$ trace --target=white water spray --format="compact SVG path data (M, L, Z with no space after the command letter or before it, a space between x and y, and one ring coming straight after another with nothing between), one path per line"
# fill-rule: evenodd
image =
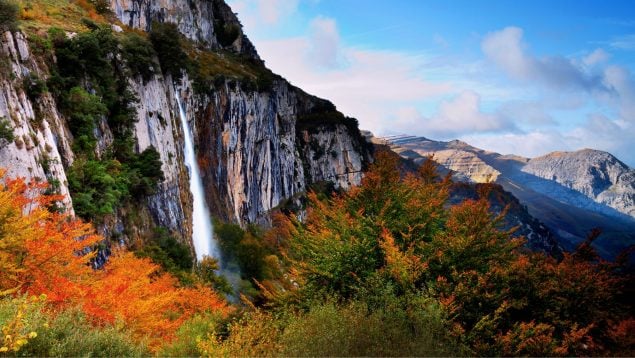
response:
M193 197L192 232L192 238L197 258L200 262L204 256L208 256L219 259L220 257L216 242L213 237L213 227L210 218L209 210L206 201L198 164L194 150L192 138L192 134L189 127L184 110L179 99L178 94L175 94L184 135L184 150L185 164L189 170L190 178L189 183L191 192Z

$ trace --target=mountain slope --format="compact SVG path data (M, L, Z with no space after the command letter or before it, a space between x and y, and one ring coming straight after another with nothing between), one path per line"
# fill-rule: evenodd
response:
M551 180L582 193L588 197L599 203L604 204L630 216L635 217L635 171L620 161L609 153L590 149L586 149L574 152L555 152L539 157L531 159L521 171L546 179Z
M632 181L628 182L630 175L629 169L607 153L592 151L581 151L571 157L588 157L587 161L575 161L560 168L558 164L542 158L531 159L485 151L460 141L435 141L420 137L396 137L382 140L391 144L391 148L401 155L421 162L427 155L434 155L435 160L447 168L456 172L455 179L476 182L491 181L500 185L519 199L522 204L527 206L530 214L544 223L558 236L558 240L565 249L572 249L586 237L592 228L601 228L602 234L594 244L604 257L613 257L623 249L635 242L635 219L605 204L596 201L574 188L589 187L589 182L595 173L598 178L608 178L603 182L605 187L611 182L611 174L615 183L608 186L626 187L626 189L614 189L601 191L616 193L613 202L623 203L625 208L629 208L629 185L633 185ZM553 180L532 174L528 171L551 165L553 171L562 173L575 167L579 174L569 177L572 181L570 187ZM604 171L595 169L594 165L600 168L611 168ZM581 178L578 184L572 179ZM599 164L604 158L604 164Z

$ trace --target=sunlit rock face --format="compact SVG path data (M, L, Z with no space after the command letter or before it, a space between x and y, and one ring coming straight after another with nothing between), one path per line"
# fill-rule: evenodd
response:
M127 26L145 31L150 31L154 21L176 24L180 32L188 38L210 49L228 49L255 59L259 59L255 48L242 32L240 22L229 6L222 1L216 0L207 1L187 0L110 0L112 10L119 20ZM237 38L229 43L222 43L225 41L219 39L217 32L222 31L221 27L231 27L237 31Z
M320 181L331 181L338 187L346 188L360 183L362 168L369 158L362 138L342 125L324 126L312 131L298 129L298 117L323 101L310 96L282 80L276 80L270 91L262 92L246 91L235 83L227 83L205 96L196 96L192 101L192 107L198 107L198 143L209 202L218 202L217 209L211 209L218 216L241 222L253 222L288 198L305 191L309 184ZM326 155L315 155L316 148Z
M332 181L336 187L347 187L360 183L362 167L370 157L362 138L343 126L327 126L314 133L296 133L296 122L298 117L324 101L309 95L281 79L275 80L272 86L265 91L256 91L243 88L240 82L229 80L216 84L206 91L195 93L192 89L192 81L186 76L176 87L182 93L184 110L193 132L207 201L214 216L240 223L254 222L259 220L284 200L306 190L308 184L325 180ZM191 203L190 194L181 189L184 182L181 147L175 144L181 142L182 134L174 125L175 107L170 95L173 88L171 78L158 78L144 84L139 79L132 82L141 98L137 134L140 150L152 144L160 152L167 183L162 191L151 199L153 216L160 222L173 227L178 221L189 220ZM242 32L239 21L229 7L222 1L163 0L159 1L111 0L111 6L116 16L126 25L148 31L153 21L175 23L182 34L208 48L215 50L221 49L239 54L244 57L260 61L255 48ZM219 23L225 28L239 29L231 44L218 37ZM328 158L314 155L315 143L329 153ZM174 200L181 198L181 205Z
M604 204L625 214L635 217L635 171L609 153L597 150L586 149L574 152L555 152L530 160L527 165L523 167L523 171L545 179L552 180L581 193L599 203Z
M46 73L46 68L42 68L31 52L25 36L21 33L12 33L7 31L0 35L0 58L4 59L0 73L0 118L13 129L14 141L0 140L0 167L6 169L6 176L11 178L20 177L30 180L54 180L59 183L59 193L65 195L64 205L72 212L71 202L68 198L68 191L64 166L72 163L74 157L70 147L69 132L65 122L58 111L55 101L49 93L44 93L36 98L29 98L24 89L25 78L27 82L31 75L39 77Z

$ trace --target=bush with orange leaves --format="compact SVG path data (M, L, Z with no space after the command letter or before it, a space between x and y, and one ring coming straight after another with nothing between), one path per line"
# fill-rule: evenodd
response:
M487 192L479 193L479 197L448 208L446 202L450 179L439 180L430 160L416 174L400 171L398 158L393 154L380 152L359 187L327 200L311 195L306 219L301 222L293 217L279 219L271 234L283 243L289 280L283 290L270 283L261 284L262 291L273 307L283 307L291 302L302 308L312 302L334 297L339 301L377 301L388 292L399 297L410 294L423 295L437 300L447 314L447 329L470 348L471 354L488 356L511 355L566 356L577 355L633 355L633 306L631 300L633 281L620 263L605 262L595 254L590 244L592 237L574 253L567 254L560 260L524 249L522 240L512 238L511 232L498 229L504 214L493 215L490 210Z
M135 340L146 342L152 350L171 340L182 323L197 313L211 312L227 314L230 310L223 299L210 289L201 285L192 287L180 287L178 280L171 275L161 273L159 266L146 259L138 258L122 249L115 253L102 270L93 270L89 264L93 254L82 254L87 247L91 247L104 240L101 236L95 234L91 226L67 215L46 210L48 205L62 198L58 196L47 196L39 194L47 187L45 183L26 183L22 180L5 179L0 189L0 296L24 293L32 295L46 295L50 306L61 309L79 307L95 325L106 325L120 322Z

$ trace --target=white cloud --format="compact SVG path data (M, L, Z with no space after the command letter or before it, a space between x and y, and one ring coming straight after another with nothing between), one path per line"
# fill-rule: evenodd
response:
M625 35L613 38L609 43L611 47L621 50L635 50L635 34L627 34L629 35Z
M249 33L255 33L255 29L278 25L289 16L297 11L299 0L229 0L228 3L231 7L233 11L238 13L241 21Z
M635 87L632 75L622 67L608 65L609 54L601 48L576 58L560 56L540 57L532 55L523 39L523 29L510 27L489 34L482 39L481 48L487 59L466 60L457 56L360 48L349 45L350 37L341 37L335 19L317 17L310 21L305 36L272 40L254 39L259 53L270 68L307 92L330 100L345 114L359 119L362 128L371 130L377 134L398 133L420 135L435 139L461 139L485 149L528 156L537 156L556 150L573 150L589 147L610 151L632 165L635 161L635 154L630 147L635 134ZM436 42L442 50L444 39L438 35ZM251 3L258 0L242 0Z
M573 151L585 148L590 148L608 151L632 167L635 163L635 154L632 149L632 140L635 136L635 124L611 119L604 115L597 113L588 114L587 120L584 124L568 131L561 132L536 129L526 133L504 133L495 135L485 134L474 134L462 136L461 139L477 147L505 154L519 154L529 157L534 157L543 155L553 151Z
M508 27L502 30L490 33L482 41L481 47L486 56L505 71L510 77L529 82L537 80L548 86L559 90L564 89L573 89L591 91L604 91L600 76L583 70L574 61L562 56L536 57L527 52L527 45L522 41L523 30L517 27Z
M552 115L548 114L549 105L541 101L512 100L501 104L498 110L499 114L508 121L513 122L517 122L526 126L526 127L547 126L551 126L556 124L556 122Z
M583 63L588 66L592 66L606 62L609 58L610 56L607 52L600 48L598 48L588 55L583 58Z
M311 22L310 36L270 41L258 41L256 45L261 56L273 71L280 74L309 93L331 100L344 114L358 118L363 128L378 132L392 128L394 123L389 120L406 103L413 103L437 98L454 90L450 84L442 81L427 81L420 73L421 65L426 60L425 56L392 51L383 51L348 47L343 44L337 31L337 25L334 20L322 17L318 17ZM321 48L323 53L315 53Z
M504 154L515 154L530 157L534 157L546 154L546 153L558 150L569 150L571 149L565 142L560 133L553 131L536 130L528 133L503 133L495 135L490 135L474 134L462 136L461 139L476 147Z
M298 0L256 0L258 10L265 24L276 24L283 18L289 14L291 14L296 11L298 4Z
M482 111L480 95L472 91L464 91L450 99L441 101L435 115L428 117L424 116L415 107L402 107L396 114L396 120L391 128L391 132L401 132L411 134L420 134L435 139L454 139L462 135L473 133L512 131L516 130L514 123L499 113L487 113Z
M332 69L340 67L344 60L341 52L340 39L335 20L323 17L318 17L311 21L310 28L310 37L309 41L310 47L307 55L309 60L314 62L318 66L323 68Z
M532 60L526 56L524 47L525 45L521 42L523 34L522 29L515 27L508 27L503 30L491 33L486 36L481 45L483 52L506 72L513 77L521 79L529 79L534 71L534 64Z
M604 83L615 92L621 116L623 120L629 121L635 123L635 82L630 72L621 66L611 65L604 70Z

